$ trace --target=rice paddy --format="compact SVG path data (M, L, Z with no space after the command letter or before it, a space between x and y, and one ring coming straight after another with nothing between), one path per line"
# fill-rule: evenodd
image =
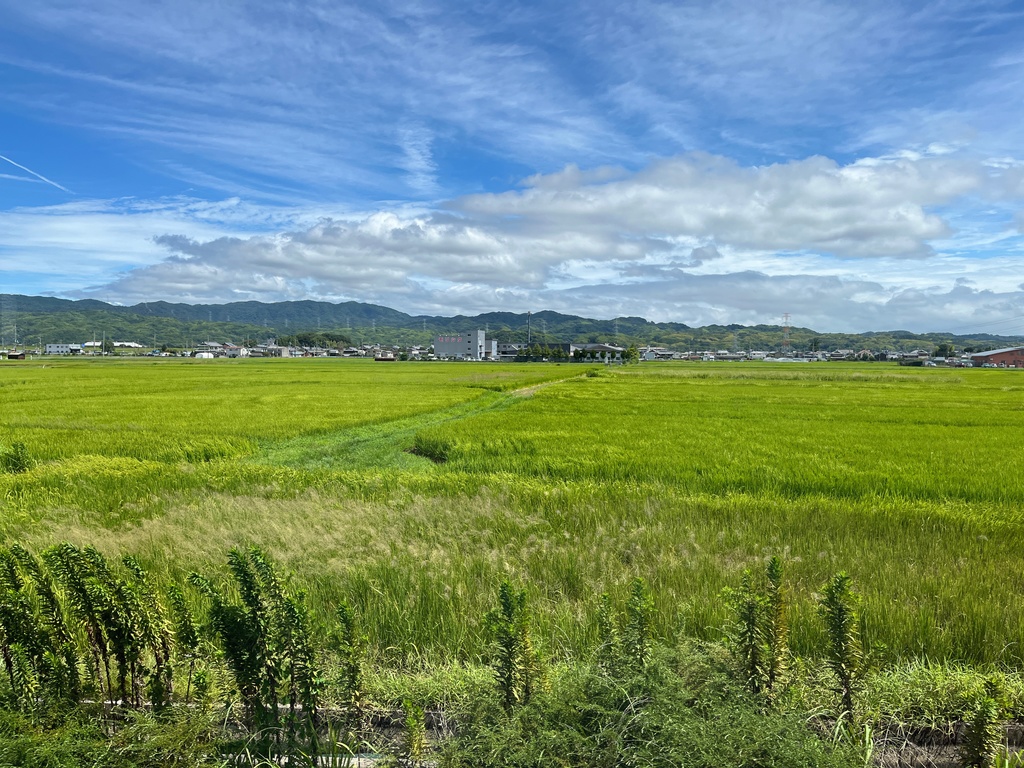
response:
M25 473L0 475L0 527L6 539L39 548L61 540L94 545L107 554L134 553L153 571L178 578L189 571L218 572L229 546L259 544L306 590L314 616L327 617L343 596L363 614L375 657L409 667L477 658L483 647L481 620L501 579L509 577L531 593L546 653L567 656L593 643L595 596L606 590L621 597L634 577L645 577L655 598L657 631L717 639L728 617L719 592L775 553L785 560L793 598L791 644L797 653L814 657L822 643L812 594L833 572L847 570L862 594L865 636L885 659L1019 665L1024 655L1024 575L1020 570L1024 372L908 369L885 365L649 364L621 369L580 366L430 363L384 364L346 360L224 361L99 361L4 365L0 370L0 445L23 442L35 465Z

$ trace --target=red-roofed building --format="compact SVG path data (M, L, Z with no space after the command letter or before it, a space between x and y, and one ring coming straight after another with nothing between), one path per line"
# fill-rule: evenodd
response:
M999 366L1024 368L1024 347L1012 347L971 354L971 361L976 365L990 364Z

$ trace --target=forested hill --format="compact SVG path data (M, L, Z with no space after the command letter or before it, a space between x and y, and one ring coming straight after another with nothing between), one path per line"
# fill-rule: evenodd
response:
M495 312L472 316L414 316L383 306L354 302L335 303L307 301L269 303L249 302L192 305L152 302L123 307L89 299L76 301L55 298L0 294L0 346L16 339L22 343L79 342L103 336L147 345L181 347L208 340L258 340L305 331L331 331L356 343L428 344L436 334L465 332L481 328L500 341L525 341L529 333L538 343L593 342L652 344L678 349L772 350L781 348L784 329L777 325L713 325L694 328L682 323L654 323L639 317L598 320L548 311L526 314ZM891 331L856 334L819 333L809 328L794 327L789 334L794 350L820 349L891 350L931 349L941 343L976 350L1021 344L1024 336L968 335Z

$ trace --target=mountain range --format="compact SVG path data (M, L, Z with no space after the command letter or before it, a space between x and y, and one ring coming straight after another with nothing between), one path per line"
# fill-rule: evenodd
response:
M692 327L682 323L654 323L638 316L601 320L547 311L532 313L491 312L473 316L443 316L411 315L388 307L356 302L295 301L271 303L249 301L224 304L142 303L131 306L119 306L92 299L76 300L0 293L0 344L75 343L102 337L176 349L209 340L256 341L318 331L350 343L377 343L389 345L429 344L435 335L485 329L498 341L595 342L650 344L678 349L780 349L786 329L777 325L746 326L735 324ZM915 333L899 330L862 333L820 333L808 328L794 327L788 330L793 349L907 350L946 344L970 351L1024 343L1024 337L986 334Z

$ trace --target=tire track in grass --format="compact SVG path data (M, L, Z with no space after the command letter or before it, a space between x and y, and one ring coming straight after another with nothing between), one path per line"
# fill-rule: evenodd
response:
M408 451L413 447L416 433L423 429L493 411L503 410L545 388L579 376L571 376L504 392L486 391L479 397L467 402L439 410L391 421L376 423L325 434L304 435L267 445L259 454L246 460L250 463L284 466L300 469L393 469L430 471L438 466L431 460Z

